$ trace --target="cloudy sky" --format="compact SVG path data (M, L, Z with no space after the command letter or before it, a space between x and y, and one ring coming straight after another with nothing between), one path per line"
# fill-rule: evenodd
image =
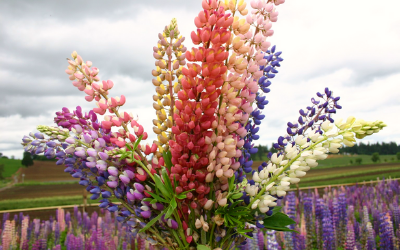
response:
M157 34L176 16L182 34L187 37L194 28L193 20L201 8L201 0L190 0L104 1L57 1L1 0L0 8L0 152L8 156L22 157L22 148L19 143L23 135L35 130L36 124L52 125L54 113L64 107L74 108L78 105L89 111L95 104L84 101L84 94L73 87L64 71L68 65L65 59L74 49L86 60L91 60L100 70L101 80L111 79L116 84L110 96L124 95L128 98L124 109L138 115L141 123L152 133L151 121L154 116L151 97L154 91L151 72L154 66L152 47L158 42ZM279 16L273 27L275 34L270 40L283 54L284 61L268 95L270 102L264 112L267 117L261 126L260 144L269 144L286 131L286 122L297 118L299 109L308 105L311 97L328 86L340 97L343 108L336 116L345 118L350 115L367 120L384 120L389 127L368 139L372 142L393 141L400 143L399 125L400 121L400 16L397 12L400 7L400 2L396 0L387 0L384 5L371 0L334 1L316 0L301 1L297 0L287 0L284 5L278 6ZM185 46L192 47L190 39L186 39Z

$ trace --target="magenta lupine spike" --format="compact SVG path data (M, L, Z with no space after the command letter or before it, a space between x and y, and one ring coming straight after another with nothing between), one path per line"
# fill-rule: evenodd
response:
M355 246L355 237L353 224L349 221L347 227L347 233L345 245L345 249L348 250L354 250Z

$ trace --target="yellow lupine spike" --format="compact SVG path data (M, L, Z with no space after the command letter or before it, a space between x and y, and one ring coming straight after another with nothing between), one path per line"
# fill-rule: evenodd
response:
M240 25L244 25L246 20L244 19L240 19L239 22Z
M160 154L161 153L163 153L164 149L163 150L162 146L158 146Z
M156 52L160 55L161 55L161 51Z
M168 137L165 132L162 132L161 135L166 138L168 138Z
M161 48L162 45L158 43L157 46L159 48Z
M164 84L161 84L160 87L162 90L165 90L165 88Z
M159 66L156 66L156 71L160 71L161 70Z
M239 20L239 17L237 16L234 17L234 22Z
M157 77L157 81L162 82L161 78L158 76Z
M182 54L182 52L180 50L178 53L178 56L181 56Z
M229 2L228 0L225 0L225 5L228 6Z
M232 1L235 6L236 4L236 0L230 0Z
M161 113L164 115L166 115L166 113L164 109L161 109Z
M240 0L238 4L240 7L244 2L244 0Z
M178 82L175 82L174 85L174 89L178 84Z
M162 129L162 127L160 123L157 123L157 127L160 129Z
M160 100L157 100L158 105L163 106Z
M164 33L163 31L163 36L166 37L165 31Z

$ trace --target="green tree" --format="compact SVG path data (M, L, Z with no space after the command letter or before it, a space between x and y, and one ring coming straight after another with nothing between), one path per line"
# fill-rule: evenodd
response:
M361 164L362 162L362 158L356 158L355 161L357 164Z
M32 166L34 164L33 162L32 155L28 152L24 152L23 154L23 158L21 162L21 164L25 166L26 167Z
M400 152L397 152L396 156L398 161L399 159L400 161Z
M3 177L4 169L4 164L0 164L0 180L4 180L4 175Z
M378 161L380 161L379 153L377 152L376 152L372 154L371 160L375 163Z

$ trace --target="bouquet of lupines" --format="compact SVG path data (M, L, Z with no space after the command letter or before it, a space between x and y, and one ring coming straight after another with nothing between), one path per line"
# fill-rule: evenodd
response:
M269 161L255 168L250 156L257 152L253 141L258 139L259 124L266 117L261 112L268 103L265 96L281 62L280 52L266 40L273 35L272 23L277 21L278 13L275 8L285 0L251 0L251 11L246 10L246 2L233 0L202 0L202 9L193 21L197 29L191 33L191 40L196 46L189 50L184 45L175 18L158 36L159 40L153 51L156 67L152 72L156 93L153 97L156 114L153 130L158 138L152 143L143 144L149 135L132 114L121 109L125 102L125 96L110 97L110 91L115 84L110 80L100 80L99 69L93 66L91 61L84 62L81 56L73 52L66 71L73 85L86 94L86 101L96 101L96 107L86 113L79 107L71 112L67 107L56 113L55 122L58 127L38 126L39 132L23 138L24 149L34 154L42 153L49 158L57 157L57 164L66 166L64 171L79 179L91 194L92 200L100 199L100 207L119 214L118 220L123 221L153 244L170 249L229 249L245 243L247 238L252 238L256 228L291 231L287 226L294 223L277 205L276 200L284 197L291 184L299 182L309 169L318 166L318 160L326 159L328 153L338 153L340 147L354 145L355 137L362 138L377 132L387 125L380 121L368 122L351 117L344 121L334 121L332 116L340 107L338 100L327 87L323 93L317 93L318 99L311 98L312 105L300 110L300 116L297 121L288 123L287 134L280 137L275 145L277 153L269 154Z

